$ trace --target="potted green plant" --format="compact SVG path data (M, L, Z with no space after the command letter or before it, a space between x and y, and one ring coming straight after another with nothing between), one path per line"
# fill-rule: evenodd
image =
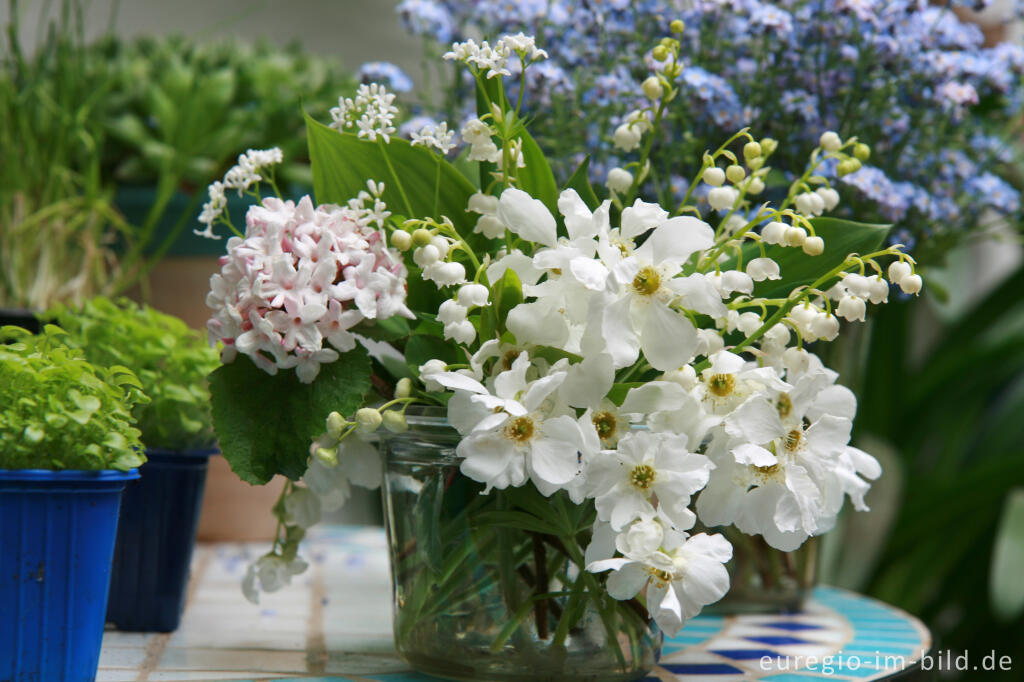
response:
M137 469L145 460L131 408L147 399L135 374L123 366L101 367L88 362L80 351L64 343L65 331L49 324L36 336L17 326L0 327L0 491L0 648L0 680L86 682L94 679L98 665L120 501L126 482L138 477Z
M181 320L125 299L114 301L99 296L74 309L61 305L46 314L67 331L66 343L81 348L88 360L103 366L125 365L133 369L151 401L137 406L135 410L149 462L141 470L141 479L129 485L125 494L111 584L108 619L123 630L168 632L177 628L182 612L191 556L196 534L209 457L216 453L211 422L206 376L218 365L217 352L208 346L201 334L187 327Z

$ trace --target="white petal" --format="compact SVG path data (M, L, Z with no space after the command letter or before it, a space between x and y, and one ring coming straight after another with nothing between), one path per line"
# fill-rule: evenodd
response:
M579 470L578 452L564 441L543 437L533 440L528 461L528 465L533 475L548 483L555 485L563 485L573 479Z
M667 285L673 292L682 297L681 304L689 310L717 317L724 317L728 310L722 301L719 291L707 277L700 272L686 277L676 277L669 281Z
M881 475L882 471L881 465L876 458L865 452L848 445L845 449L845 453L850 459L857 473L866 477L872 480L876 479Z
M627 600L637 595L643 588L648 579L648 575L642 564L635 562L629 562L608 577L606 585L609 596L619 600Z
M748 443L744 443L732 449L732 453L736 461L741 464L763 467L772 466L778 462L777 458L768 450L762 447Z
M560 396L569 406L582 408L596 407L607 394L611 388L614 381L614 370L611 356L605 353L593 355L587 354L582 361L569 367L566 378L560 389Z
M661 206L655 203L650 203L637 199L632 206L625 208L622 212L620 233L623 238L628 239L634 238L665 221L669 215Z
M563 217L570 240L597 236L597 227L594 222L592 213L581 199L576 191L572 189L566 189L561 192L558 199L558 208Z
M817 420L819 416L827 414L852 420L856 416L857 402L856 397L851 390L839 384L822 389L817 395L809 407L806 416L813 421Z
M670 310L666 304L656 300L650 304L647 316L641 334L640 343L647 361L656 369L666 371L678 368L687 363L693 356L697 343L696 331L689 319L683 315Z
M497 215L498 219L507 226L509 230L523 238L547 246L554 246L557 238L555 220L543 203L521 190L514 188L504 190L499 200Z
M479 382L472 378L456 372L444 372L440 373L427 375L430 379L447 388L454 390L461 390L479 394L488 394L487 389Z
M595 291L603 291L606 287L608 278L610 274L608 270L600 261L589 258L575 258L570 261L569 268L573 276L586 288Z
M786 431L779 417L777 408L769 403L765 397L756 395L740 405L726 421L726 431L732 436L743 439L750 443L763 444L785 435Z
M665 381L652 381L637 387L630 389L620 408L621 412L625 414L641 414L646 415L660 411L670 411L680 409L686 402L687 394L684 388L677 383Z
M657 264L667 260L672 262L683 263L692 253L711 247L714 243L714 231L707 223L690 216L680 216L664 222L655 229L641 247L636 250L636 254L644 260Z
M602 331L607 350L613 360L613 367L618 368L629 366L638 359L639 353L639 340L633 328L630 311L631 303L629 297L623 297L604 307L602 319Z
M521 303L510 310L507 316L506 323L508 329L516 337L516 341L521 344L531 344L558 347L563 347L569 336L569 331L567 323L563 315L557 310L544 303Z

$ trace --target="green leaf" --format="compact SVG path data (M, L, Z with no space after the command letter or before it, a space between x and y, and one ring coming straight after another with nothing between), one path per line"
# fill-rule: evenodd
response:
M601 203L596 194L589 180L589 171L590 157L588 154L580 164L569 179L564 188L575 190L580 197L590 210L596 210Z
M773 298L785 296L795 287L809 285L822 274L838 266L852 253L865 254L880 249L892 225L869 224L825 217L812 219L815 233L825 241L825 251L818 256L810 257L797 248L774 245L766 247L766 255L779 263L782 276L781 280L769 280L756 283L753 296ZM760 256L757 244L748 243L743 246L744 265L751 259ZM733 256L722 264L722 270L734 268L737 259ZM823 288L829 288L834 281L823 283Z
M234 362L220 367L210 375L214 427L224 455L237 475L251 484L265 484L277 473L296 480L305 472L310 443L325 430L325 419L332 410L352 416L370 387L371 364L365 349L357 348L341 355L339 360L322 366L316 380L310 384L301 383L292 370L284 370L272 376L257 368L247 356L239 356Z
M542 150L520 120L514 125L512 138L520 137L522 141L522 150L525 168L517 169L518 187L533 197L542 201L553 215L558 215L557 207L558 187L552 170ZM503 85L500 78L483 80L487 96L495 103L507 99L503 92ZM478 117L491 113L479 82L476 89ZM481 185L485 187L490 183L490 173L495 167L491 164L481 164ZM510 117L513 112L506 112Z
M371 179L385 184L383 198L391 211L413 217L432 217L436 219L447 216L470 244L475 218L465 212L470 197L477 189L448 162L422 147L413 147L408 141L393 137L385 146L387 153L386 158L378 143L362 139L351 133L340 133L318 122L306 114L307 135L314 179L314 191L318 202L344 204L366 189L366 180ZM435 204L435 186L439 177L440 181ZM389 159L394 172L388 166Z
M1017 488L1006 499L994 546L990 577L990 597L994 611L1003 621L1012 621L1024 611L1024 579L1020 576L1024 565L1024 488Z
M496 526L554 535L558 534L558 528L552 524L547 523L528 513L515 511L492 511L478 513L474 519L474 525L483 526Z
M405 353L406 362L412 370L418 374L418 367L432 359L440 359L449 364L456 363L458 359L454 345L437 336L419 335L411 336L406 344Z

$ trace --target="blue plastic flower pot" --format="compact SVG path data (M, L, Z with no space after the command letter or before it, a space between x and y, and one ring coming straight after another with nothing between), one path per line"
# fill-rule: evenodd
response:
M92 682L95 678L99 660L120 501L126 482L139 477L137 471L88 471L0 470L0 680L20 682Z
M170 632L178 627L185 604L190 564L196 537L209 457L218 451L214 449L175 452L157 449L147 449L148 460L140 469L141 478L130 483L125 490L114 558L107 620L121 630L136 631Z

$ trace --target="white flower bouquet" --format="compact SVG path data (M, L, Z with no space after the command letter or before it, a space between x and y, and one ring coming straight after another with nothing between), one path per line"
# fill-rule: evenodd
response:
M391 433L392 453L409 451L410 405L438 405L457 434L445 441L444 475L429 487L406 472L388 483L389 517L411 513L417 520L393 551L400 649L428 621L433 632L452 626L455 611L478 623L491 584L505 615L484 648L495 654L524 636L532 648L561 648L586 629L592 612L621 673L654 660L636 652L652 621L670 635L729 590L730 545L717 526L789 551L831 528L847 496L858 510L880 467L874 458L849 444L857 401L805 345L835 340L843 320L864 320L868 303L884 303L893 284L912 295L922 288L911 259L898 246L882 248L889 227L823 218L841 197L816 170L826 160L854 170L865 145L826 130L804 169L787 180L768 165L781 141L758 139L745 129L704 155L700 174L678 206L663 206L640 199L659 161L648 157L666 107L679 93L678 41L665 37L656 75L643 86L644 101L615 132L616 144L639 158L608 174L608 198L600 202L583 166L560 188L502 82L547 56L522 34L487 43L457 43L446 57L464 65L477 83L478 115L460 126L465 154L452 164L453 134L445 124L422 129L409 142L395 137L393 96L375 84L339 104L330 126L306 119L317 203L265 198L250 209L210 285L210 338L222 345L223 365L212 375L213 411L221 448L240 477L257 484L280 472L292 480L276 508L282 527L273 549L248 571L246 595L277 588L306 566L296 553L305 528L348 497L350 485L379 486L382 469L375 432ZM259 182L272 172L273 153L249 153L212 192L203 214L207 234L229 221L219 200L226 186L259 197ZM434 543L421 578L397 564ZM449 522L466 532L444 536ZM471 655L448 648L448 659Z

